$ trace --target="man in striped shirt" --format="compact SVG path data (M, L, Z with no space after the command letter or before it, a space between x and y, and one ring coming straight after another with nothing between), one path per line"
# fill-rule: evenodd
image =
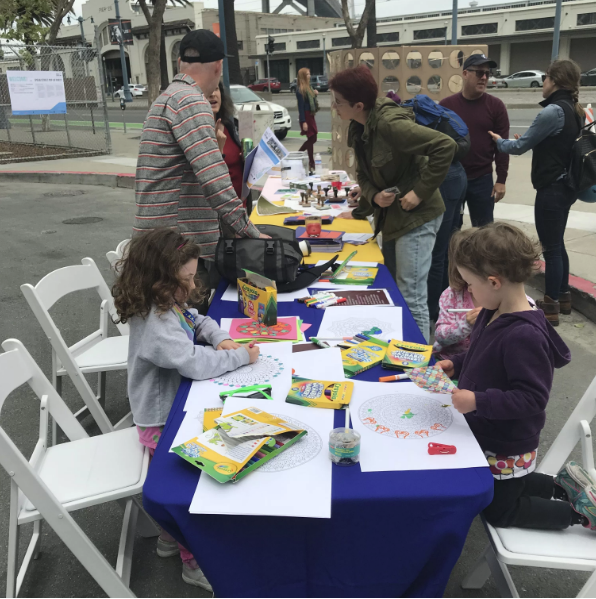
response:
M240 237L265 237L254 227L234 190L227 167L218 148L213 115L208 98L217 87L222 71L224 48L221 39L209 30L196 30L188 33L180 43L179 74L151 106L142 133L136 172L136 213L133 234L163 226L177 229L183 235L189 237L202 248L197 275L205 287L212 288L217 285L218 277L213 263L215 250L220 234L220 223L230 232Z

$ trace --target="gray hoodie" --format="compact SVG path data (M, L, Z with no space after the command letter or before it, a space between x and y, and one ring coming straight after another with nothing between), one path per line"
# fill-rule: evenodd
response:
M147 318L133 317L130 321L130 334L128 358L128 394L135 424L144 427L164 425L176 395L181 376L196 380L202 380L234 370L249 363L249 353L244 347L234 350L216 350L217 345L230 338L229 334L221 330L213 319L198 314L197 310L189 309L196 321L195 336L197 341L207 343L212 347L197 346L189 339L173 309L157 316L154 306Z

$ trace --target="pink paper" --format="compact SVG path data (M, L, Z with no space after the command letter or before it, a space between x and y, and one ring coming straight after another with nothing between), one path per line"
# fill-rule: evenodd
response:
M278 318L278 325L268 326L264 325L250 319L233 319L229 329L230 336L233 340L238 339L270 339L296 341L298 337L297 317Z
M454 384L439 366L428 366L430 367L415 368L408 372L411 381L415 383L419 387L430 392L437 393L450 394L457 388Z
M301 332L304 332L309 329L312 325L308 323L304 323L304 321L301 326Z

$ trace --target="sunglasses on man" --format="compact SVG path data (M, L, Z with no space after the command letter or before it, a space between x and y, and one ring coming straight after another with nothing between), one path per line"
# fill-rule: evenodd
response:
M487 78L491 76L491 72L492 71L488 70L468 69L469 72L471 72L475 73L477 78L482 79L485 75Z

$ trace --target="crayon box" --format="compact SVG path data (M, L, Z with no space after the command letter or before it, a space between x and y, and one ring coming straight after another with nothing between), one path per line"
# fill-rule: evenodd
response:
M277 325L277 291L275 282L261 275L245 270L246 276L237 280L238 296L238 306L239 312L262 324L269 326Z
M419 344L397 340L391 340L388 347L382 363L382 368L393 370L405 370L428 366L432 355L432 346Z
M382 362L388 347L387 343L378 339L373 338L347 349L341 351L344 373L347 378L353 377L360 373L373 367Z
M337 382L307 379L298 377L293 377L290 391L285 402L304 406L322 408L341 409L348 405L351 399L354 385L352 382Z

